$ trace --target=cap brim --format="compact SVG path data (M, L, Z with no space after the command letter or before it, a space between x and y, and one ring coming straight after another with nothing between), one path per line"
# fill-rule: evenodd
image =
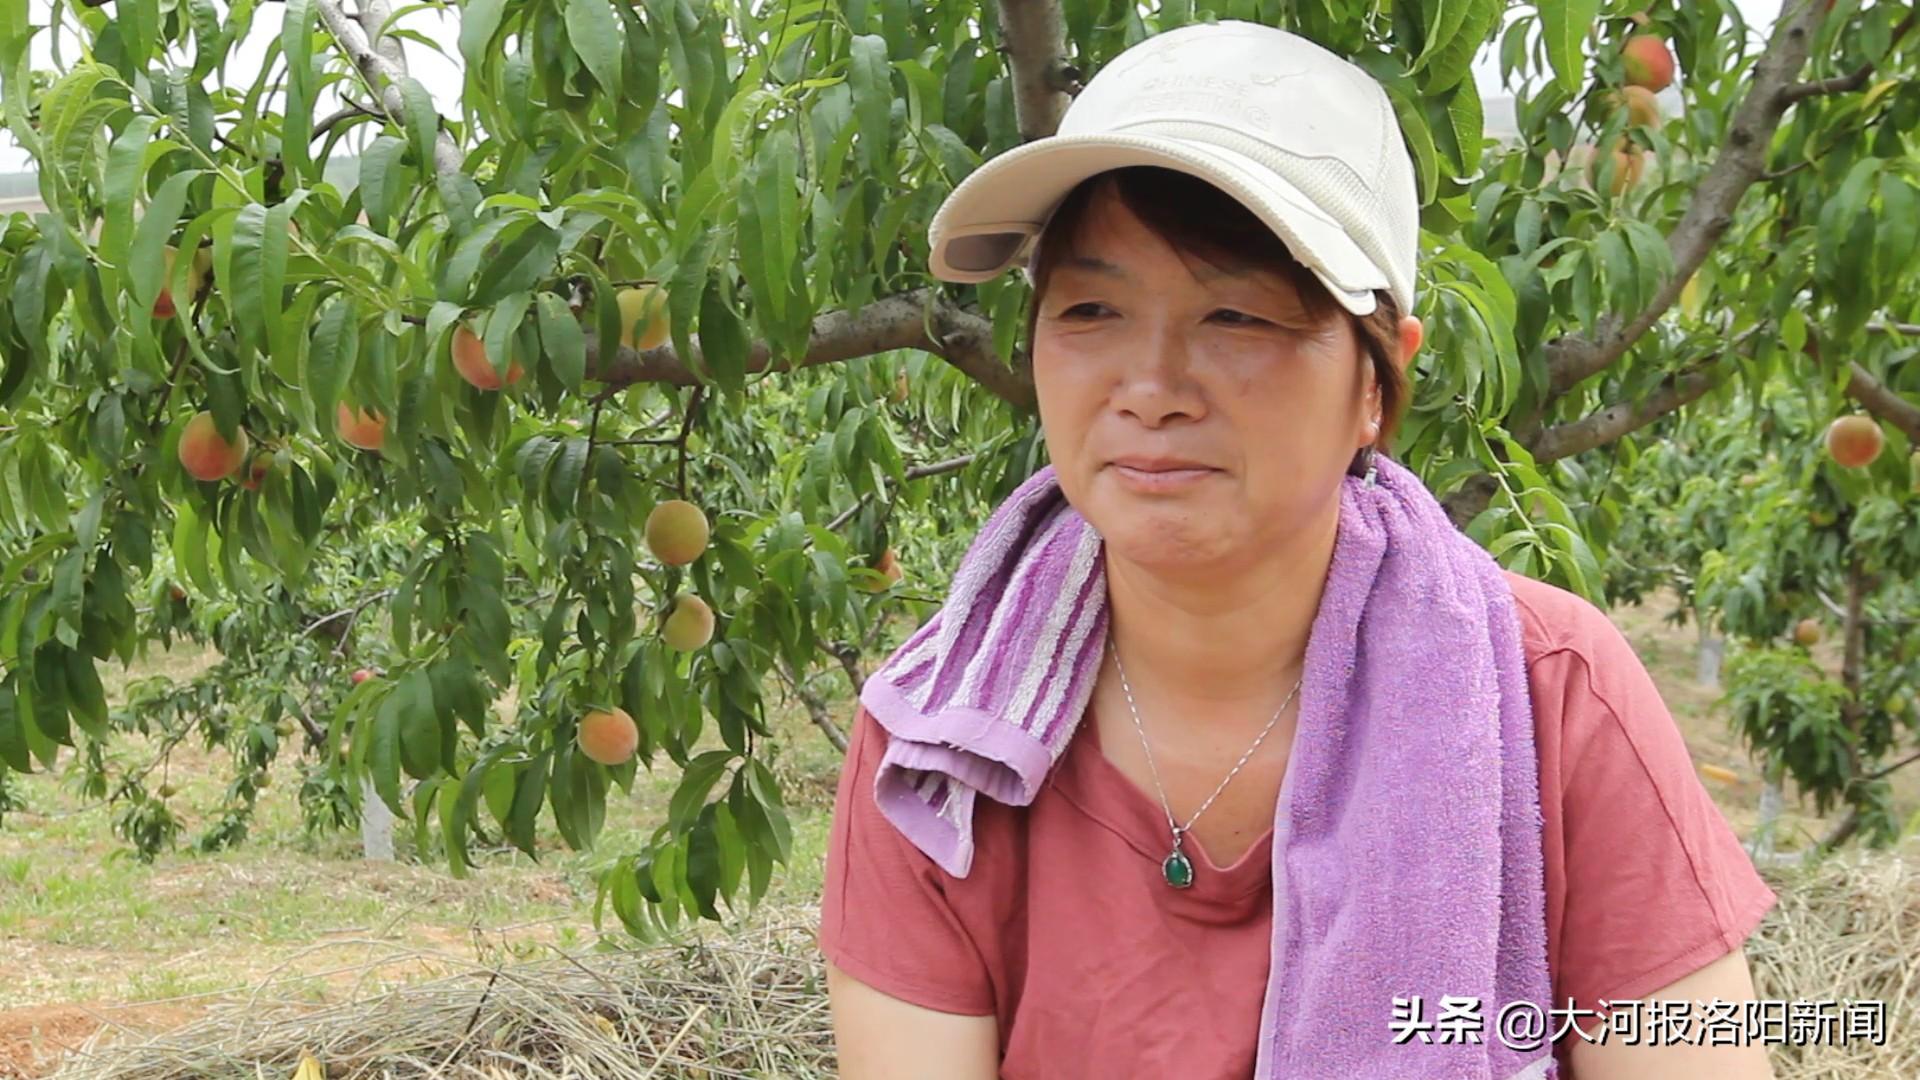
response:
M1338 222L1324 214L1293 184L1230 149L1151 136L1103 133L1048 137L998 155L967 176L938 209L929 227L931 272L941 280L966 283L989 280L1027 257L1033 240L1062 199L1082 180L1107 170L1134 165L1158 165L1208 180L1247 206L1285 242L1292 253L1313 272L1345 310L1362 316L1376 309L1374 290L1392 288L1385 274L1361 251Z

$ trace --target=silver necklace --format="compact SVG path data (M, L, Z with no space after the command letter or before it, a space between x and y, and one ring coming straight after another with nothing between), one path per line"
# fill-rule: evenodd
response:
M1299 691L1304 680L1304 674L1260 734L1228 774L1184 826L1176 823L1153 762L1150 750L1115 641L1109 629L1108 641L1135 726L1140 734L1151 772L1172 832L1172 851L1162 863L1163 876L1171 887L1184 889L1192 884L1194 873L1192 862L1182 850L1183 837L1258 747Z

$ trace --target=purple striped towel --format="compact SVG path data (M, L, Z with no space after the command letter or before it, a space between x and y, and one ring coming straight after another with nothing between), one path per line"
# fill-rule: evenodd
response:
M1541 819L1530 699L1512 593L1492 557L1456 529L1417 476L1379 455L1376 484L1344 478L1335 550L1307 649L1298 725L1277 805L1272 850L1274 950L1258 1039L1255 1080L1374 1077L1438 1080L1542 1080L1557 1077L1546 951ZM886 818L948 874L965 878L973 861L972 812L977 794L1014 806L1029 806L1079 724L1101 664L1108 616L1102 538L1066 501L1050 465L1026 481L992 514L959 566L942 607L864 684L860 701L889 735L873 793ZM1436 1025L1448 1005L1474 998L1483 1027ZM1142 859L1141 874L1160 876L1159 863ZM1394 1004L1419 997L1421 1012Z

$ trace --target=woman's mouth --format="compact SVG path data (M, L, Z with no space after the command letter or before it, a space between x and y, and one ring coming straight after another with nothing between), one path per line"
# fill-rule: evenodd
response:
M1213 468L1155 464L1151 465L1136 465L1114 462L1111 467L1124 484L1139 491L1158 493L1177 491L1188 488L1217 474L1219 470Z

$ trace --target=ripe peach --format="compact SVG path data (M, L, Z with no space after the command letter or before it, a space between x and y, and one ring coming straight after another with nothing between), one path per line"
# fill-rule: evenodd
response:
M229 442L221 436L211 412L203 411L194 416L185 427L178 445L179 461L188 474L201 481L215 481L230 475L245 458L249 443L245 430L236 430L234 441Z
M1835 419L1825 433L1825 447L1835 462L1844 467L1853 468L1865 467L1877 458L1884 446L1884 437L1878 424L1870 415L1854 414Z
M590 710L581 720L578 727L577 742L581 752L590 759L604 765L617 766L632 758L638 746L639 736L637 724L623 708L615 707L610 710Z
M364 450L379 451L383 444L387 418L376 411L351 409L346 403L340 403L336 413L336 429L341 438L351 445Z
M684 500L674 499L657 504L648 516L644 527L645 543L656 558L669 565L685 565L699 558L708 545L710 533L707 515L697 506Z
M352 685L357 686L374 677L373 672L365 668L361 668L354 671L350 677Z
M657 285L623 289L615 296L620 312L621 337L620 342L623 347L640 351L656 348L668 340L670 331L666 292Z
M711 640L715 627L715 617L710 607L696 594L684 594L676 599L674 609L667 619L663 629L663 638L668 646L680 651L692 651L701 648Z
M463 379L480 390L493 391L501 389L503 383L486 353L483 340L464 325L456 327L452 344L452 357L455 368ZM516 357L510 361L504 384L510 385L519 382L525 373Z
M1623 48L1623 66L1627 82L1656 92L1665 88L1673 82L1675 70L1675 60L1665 41L1658 34L1642 33L1631 37Z

